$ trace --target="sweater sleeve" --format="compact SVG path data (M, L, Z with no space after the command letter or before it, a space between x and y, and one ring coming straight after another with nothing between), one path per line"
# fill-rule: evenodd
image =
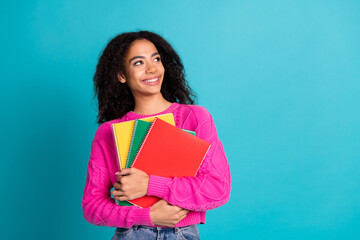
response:
M194 211L204 211L216 208L224 204L229 200L231 184L230 171L226 156L222 144L218 138L214 123L209 113L205 110L202 110L206 112L199 117L199 122L196 129L197 136L211 144L210 148L201 165L195 177L169 178L151 175L147 195L157 196L158 197L167 200L170 204Z
M151 221L150 216L150 208L141 209L135 206L120 206L116 204L114 199L111 196L111 190L113 185L109 176L108 169L106 165L106 153L104 153L104 147L106 147L106 143L96 139L96 135L91 148L91 154L88 166L86 181L82 204L84 217L88 222L96 225L114 227L120 227L129 228L134 225L141 225L154 226Z

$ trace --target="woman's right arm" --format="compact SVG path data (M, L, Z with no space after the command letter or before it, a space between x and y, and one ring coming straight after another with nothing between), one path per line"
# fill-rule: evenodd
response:
M112 159L110 146L103 140L102 131L102 127L99 127L91 147L91 154L88 165L87 176L82 204L84 217L89 222L96 225L114 227L120 227L129 228L135 225L140 225L153 226L157 225L166 226L173 226L183 219L186 215L188 211L178 207L170 205L165 201L161 201L150 208L140 208L136 206L121 206L116 204L110 193L113 186L110 175L107 159Z
M135 206L120 206L116 204L114 199L111 196L110 192L113 185L111 181L106 163L106 157L104 153L103 144L100 140L95 139L92 144L91 151L91 155L88 166L86 183L82 202L83 208L83 213L86 220L91 223L97 225L113 227L120 227L129 228L134 225L141 225L154 226L150 218L150 208L141 209Z

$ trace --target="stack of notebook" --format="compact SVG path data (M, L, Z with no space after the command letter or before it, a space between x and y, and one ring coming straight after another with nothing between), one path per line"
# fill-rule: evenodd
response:
M121 169L125 168L134 167L139 169L150 175L155 175L165 177L178 177L195 176L210 146L209 143L195 136L195 133L187 130L180 129L174 126L174 119L172 114L160 115L155 117L113 124L113 130L119 163ZM134 204L140 207L145 208L150 206L160 199L150 196L145 196L140 198L126 202L118 202L119 205L127 206Z

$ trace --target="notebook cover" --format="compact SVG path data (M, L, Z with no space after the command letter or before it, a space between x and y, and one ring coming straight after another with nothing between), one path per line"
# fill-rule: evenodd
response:
M140 120L135 120L134 128L133 130L131 142L129 150L128 157L126 163L126 168L130 168L136 155L139 150L148 131L152 123Z
M116 147L117 155L119 163L120 170L124 169L125 167L130 144L135 120L130 120L132 121L128 121L119 123L112 124L113 130L114 139ZM155 117L157 117L173 125L175 125L174 118L172 113L167 113L169 114L165 114L146 118L141 119L141 120L149 122L153 121Z
M132 166L145 172L149 175L154 175L166 177L175 177L195 176L211 144L203 140L176 127L171 125L160 119L155 118L135 159ZM144 196L144 197L129 201L130 202L140 207L145 208L150 206L160 199L152 196Z
M133 204L127 201L120 201L116 200L117 205L124 206L132 206Z
M135 120L133 132L129 149L128 157L126 163L126 168L130 168L131 167L136 155L138 152L142 144L151 125L151 124L152 123L141 120ZM195 136L197 135L194 131L182 129L185 131Z
M196 136L196 132L190 130L182 129L185 131L195 136Z

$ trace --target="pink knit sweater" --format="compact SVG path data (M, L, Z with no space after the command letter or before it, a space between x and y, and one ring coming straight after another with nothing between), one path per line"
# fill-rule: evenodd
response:
M212 144L196 176L195 177L173 178L168 178L151 175L149 183L147 195L156 196L165 200L174 205L190 210L186 218L179 222L175 227L180 227L194 224L205 223L205 219L206 211L220 206L224 204L228 201L230 194L230 172L227 160L221 143L218 138L214 123L210 114L205 108L194 105L185 105L173 103L168 109L158 114L173 113L176 126L180 128L195 131L197 136ZM150 208L143 209L135 206L121 206L117 205L111 195L111 190L116 181L116 177L115 173L119 171L119 165L117 160L113 137L112 133L111 124L131 120L147 117L150 116L140 115L133 112L129 112L120 119L113 120L100 125L96 133L92 144L83 199L83 212L86 220L91 223L97 225L103 225L113 227L120 227L129 228L134 225L141 225L154 226L150 218Z

